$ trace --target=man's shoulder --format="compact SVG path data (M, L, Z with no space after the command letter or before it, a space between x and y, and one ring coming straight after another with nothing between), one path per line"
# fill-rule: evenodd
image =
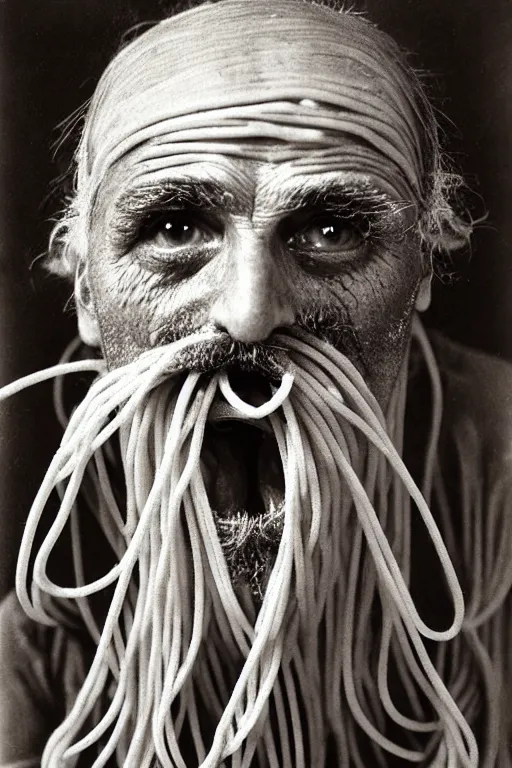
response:
M85 648L76 635L61 626L49 626L38 622L26 615L15 593L11 592L0 603L0 765L9 764L18 760L32 760L41 754L45 743L49 735L61 721L74 702L85 677L86 655Z
M62 670L63 659L68 656L81 657L87 654L87 648L79 634L59 624L54 625L44 624L29 617L22 607L14 590L0 600L0 647L5 651L8 645L15 644L17 654L24 652L31 654L39 652L51 660L55 674L59 675Z
M48 694L52 687L52 680L55 676L56 647L62 644L62 633L59 629L39 623L28 617L19 602L16 594L13 590L0 603L0 669L4 678L8 672L12 675L29 683L37 684L40 690Z
M449 374L451 380L456 383L458 387L473 389L477 387L485 397L485 388L490 395L497 394L508 400L508 406L512 411L512 363L499 357L462 344L436 331L430 331L429 335L441 371Z
M43 646L51 633L49 628L30 619L25 612L19 602L16 594L13 590L0 601L0 649L5 652L6 644L15 642L18 651L29 649L33 650L37 647Z
M14 765L39 759L47 737L58 722L53 684L49 671L51 664L51 653L47 653L51 645L51 634L48 628L33 622L26 615L13 591L0 604L0 765Z
M512 463L512 364L495 356L469 347L454 341L439 333L435 332L430 335L441 376L443 387L445 417L451 427L455 426L476 431L481 445L491 450L493 454L507 455Z

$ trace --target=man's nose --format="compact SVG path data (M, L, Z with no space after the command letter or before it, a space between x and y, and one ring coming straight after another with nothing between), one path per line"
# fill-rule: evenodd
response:
M210 320L220 329L227 331L233 339L246 343L262 341L268 338L277 328L294 324L295 313L283 266L278 263L270 245L251 234L230 251L226 273L218 295L212 307Z

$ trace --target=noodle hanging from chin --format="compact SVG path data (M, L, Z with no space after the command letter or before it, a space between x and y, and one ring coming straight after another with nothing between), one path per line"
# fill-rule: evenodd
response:
M41 766L76 765L83 752L93 768L105 766L113 755L123 768L185 767L325 766L328 754L340 766L386 765L389 753L409 763L475 768L481 764L470 723L475 701L466 695L467 711L456 700L442 672L445 649L459 642L464 615L462 591L441 534L427 504L432 490L441 405L435 362L417 318L412 330L431 371L434 409L422 496L401 460L408 364L404 364L385 418L354 366L330 345L302 331L273 336L269 344L279 348L280 375L273 375L273 393L266 404L244 403L231 384L229 370L183 373L183 353L213 336L200 333L146 353L130 365L107 372L99 362L66 363L3 389L0 399L45 377L82 369L101 372L72 416L31 510L20 553L17 576L17 594L28 616L46 623L59 622L75 608L98 648L74 706L47 742ZM284 474L284 504L277 523L279 539L258 610L250 590L234 586L208 494L202 451L205 429L216 408L244 422L261 422L277 443ZM437 557L452 603L452 625L434 630L421 619L410 592L412 516L420 516ZM85 578L80 528L84 508L94 514L116 562L112 569L92 582ZM56 585L46 571L54 547L69 523L76 581L72 586ZM41 515L54 488L61 496L60 509L38 553L31 552ZM118 435L127 500L121 504L112 475L112 444ZM111 589L112 597L106 616L100 622L91 606L95 595ZM390 674L400 683L400 705L392 698ZM488 652L479 650L484 668ZM489 671L485 686L494 684Z

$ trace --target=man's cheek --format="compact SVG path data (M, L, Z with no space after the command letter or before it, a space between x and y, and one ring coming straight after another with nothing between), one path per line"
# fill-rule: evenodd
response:
M118 263L109 264L105 261L91 271L91 285L96 315L99 323L102 341L103 352L111 369L134 359L150 346L149 341L150 330L155 321L155 311L160 302L153 300L154 289L145 276Z
M190 292L165 284L156 277L140 269L117 265L95 270L92 286L96 314L100 325L103 351L110 368L128 363L150 348L174 341L196 331L205 322L205 302L194 299Z
M349 276L345 275L331 284L331 296L337 304L340 314L344 313L352 330L354 342L361 359L360 369L374 393L383 404L387 401L407 348L411 320L413 312L417 287L420 278L414 269L391 270L374 268L359 271ZM350 350L346 354L351 357Z
M382 317L371 317L368 330L363 334L365 341L365 354L367 365L369 371L368 384L382 403L386 403L398 374L408 347L410 335L410 329L414 308L414 294L398 305L385 305Z

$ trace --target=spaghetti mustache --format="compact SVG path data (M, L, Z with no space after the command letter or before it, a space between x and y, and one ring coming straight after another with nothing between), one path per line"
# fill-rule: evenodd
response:
M402 371L386 419L354 366L331 346L299 331L273 337L277 352L263 360L257 351L254 365L276 379L270 399L263 404L244 403L230 385L229 370L183 375L184 356L217 347L217 340L198 335L149 352L130 365L106 373L99 361L66 364L35 376L39 380L53 374L89 369L101 373L72 417L33 506L21 548L17 576L18 596L27 613L39 622L58 623L73 608L98 648L73 708L47 742L42 766L75 765L82 754L93 768L105 767L112 756L124 767L187 766L247 768L251 766L326 766L328 741L339 766L363 765L367 747L380 763L390 753L416 765L430 756L436 765L480 766L477 745L469 723L474 701L467 712L456 703L442 675L443 654L460 636L464 614L463 594L442 537L425 501L400 459L406 391L406 369ZM200 460L205 427L215 399L221 398L242 419L266 421L278 445L285 481L284 518L278 551L258 613L249 593L235 594L206 489ZM408 587L412 558L410 532L412 514L421 515L454 607L452 625L440 630L427 626L419 614ZM117 563L96 581L86 581L77 500L83 490ZM69 587L53 583L46 570L54 545L70 525L76 581ZM119 433L127 503L120 509L108 470L108 443ZM62 497L58 515L37 554L31 551L40 516L54 487ZM90 606L93 597L110 587L114 592L104 624L99 625ZM435 417L427 457L425 495L431 492L438 425ZM405 711L393 701L388 679L391 664L405 692ZM429 345L417 322L413 332L430 360ZM439 654L427 653L425 640L438 644ZM186 740L193 744L193 763L185 753ZM6 389L8 394L28 383L23 381Z

